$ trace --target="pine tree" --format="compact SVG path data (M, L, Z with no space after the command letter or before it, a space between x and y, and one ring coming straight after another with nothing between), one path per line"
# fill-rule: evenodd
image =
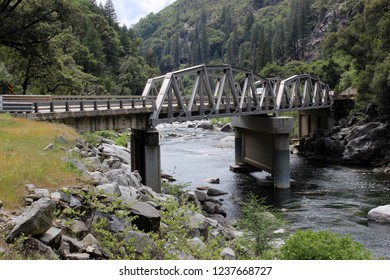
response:
M107 0L104 7L104 12L105 16L110 24L112 25L118 23L118 19L113 2L111 1L113 0Z

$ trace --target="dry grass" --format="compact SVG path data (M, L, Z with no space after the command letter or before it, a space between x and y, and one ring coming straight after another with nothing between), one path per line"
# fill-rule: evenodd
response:
M14 118L8 115L0 114L0 198L4 203L6 209L13 209L19 206L25 194L25 184L30 183L42 188L55 189L76 182L77 176L61 159L66 153L60 148L72 145L79 136L73 129L59 124L51 124L40 122L36 122L20 118ZM61 143L57 140L59 136L63 136L67 140L66 144ZM44 148L52 142L54 145L54 149L45 151Z

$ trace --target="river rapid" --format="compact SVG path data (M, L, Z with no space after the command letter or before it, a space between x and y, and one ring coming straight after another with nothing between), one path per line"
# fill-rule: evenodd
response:
M213 186L229 193L223 196L223 206L229 218L234 219L240 216L240 203L250 192L266 198L267 203L284 212L291 228L296 229L328 230L342 234L349 234L357 241L373 252L375 256L390 259L390 225L382 225L370 222L366 219L368 211L380 205L390 204L390 175L376 174L367 169L349 167L333 165L319 165L297 155L291 155L291 178L296 180L296 184L287 190L276 190L271 187L261 187L257 184L257 180L270 174L263 172L254 172L249 175L234 173L229 170L229 166L234 164L234 134L221 132L216 130L210 131L201 129L187 128L187 123L179 124L162 125L158 127L161 137L161 166L163 172L174 176L178 183L188 184L187 189L194 189L201 186L212 186L205 181L209 178L220 178L220 184Z

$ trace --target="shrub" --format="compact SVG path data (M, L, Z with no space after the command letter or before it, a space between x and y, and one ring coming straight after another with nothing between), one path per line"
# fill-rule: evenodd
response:
M279 213L272 211L271 206L265 204L265 198L258 198L254 195L250 193L249 200L242 202L242 213L241 217L238 222L239 228L243 229L246 238L254 241L253 246L255 255L259 256L267 250L271 248L271 242L274 236L273 232L281 227L286 222L280 217Z
M310 230L305 231L299 230L287 240L285 244L281 249L282 259L289 260L364 260L373 259L373 255L360 244L360 243L353 241L349 235L343 236L339 234L328 231L324 231L314 232Z

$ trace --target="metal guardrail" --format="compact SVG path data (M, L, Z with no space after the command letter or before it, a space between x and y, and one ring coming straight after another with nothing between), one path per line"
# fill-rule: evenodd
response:
M147 108L151 115L149 120L151 125L166 122L183 121L216 117L265 114L272 113L276 114L281 112L288 111L329 108L334 104L328 85L324 83L318 78L306 74L296 75L284 80L276 78L265 78L255 74L252 71L227 65L215 66L198 65L190 68L168 73L164 76L149 79L141 96L44 96L34 95L28 96L0 95L0 111L20 113L58 113L82 111L94 111Z

